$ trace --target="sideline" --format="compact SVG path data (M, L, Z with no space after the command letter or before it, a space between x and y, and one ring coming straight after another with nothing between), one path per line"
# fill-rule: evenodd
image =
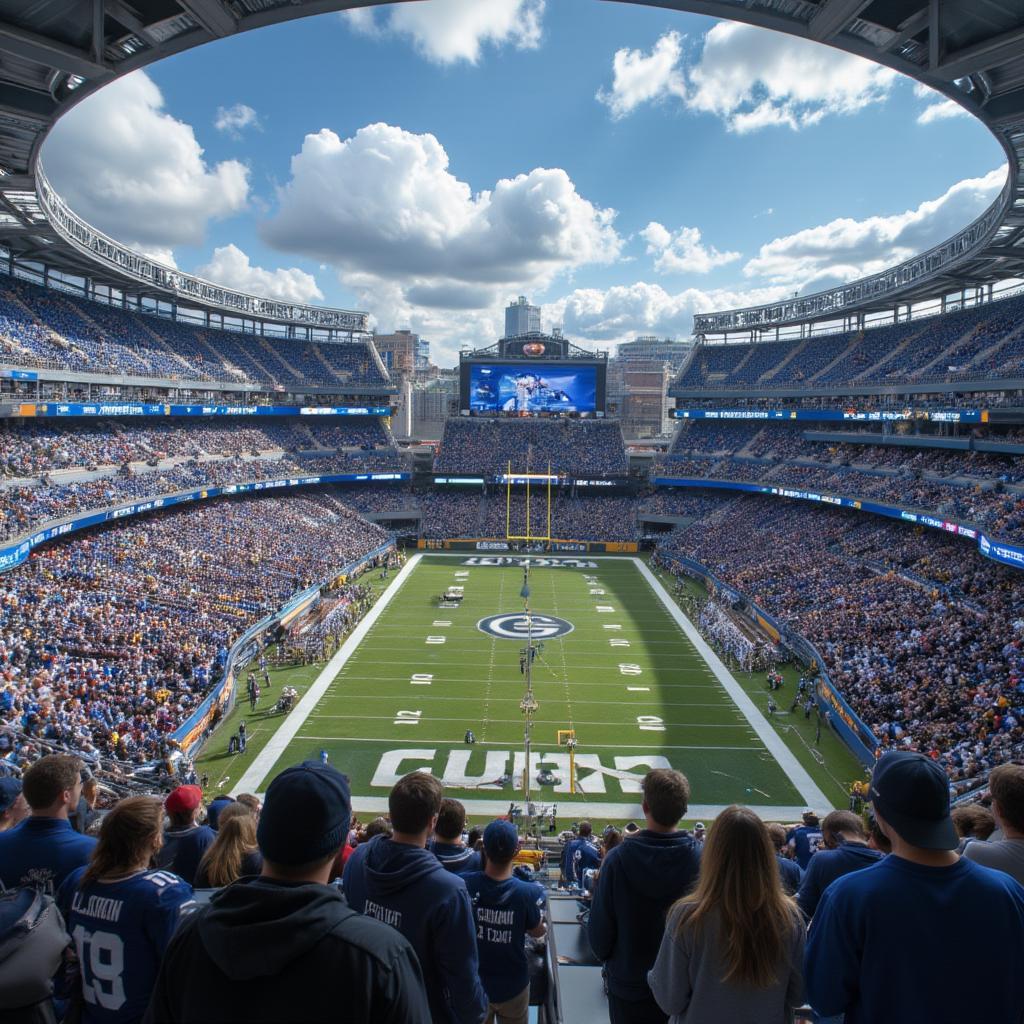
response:
M639 557L633 560L641 574L664 605L670 615L697 649L755 733L780 766L806 803L806 807L821 813L832 810L832 803L817 785L731 673L684 614L646 564Z
M368 632L394 597L420 560L421 554L417 553L408 560L392 582L326 665L295 708L288 716L232 789L237 792L254 792L263 782L282 754L295 737L344 665L355 652Z

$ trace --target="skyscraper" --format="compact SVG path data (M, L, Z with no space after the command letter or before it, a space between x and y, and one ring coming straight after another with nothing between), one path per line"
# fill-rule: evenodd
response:
M517 301L509 304L505 311L505 328L504 337L509 338L541 332L540 307L530 305L525 296L519 296Z

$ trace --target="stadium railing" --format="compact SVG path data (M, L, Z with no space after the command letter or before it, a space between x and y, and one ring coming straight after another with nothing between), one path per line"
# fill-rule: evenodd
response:
M265 633L288 621L309 608L318 600L322 588L341 577L349 577L358 572L377 558L393 550L396 545L392 539L360 557L340 567L318 583L296 594L277 610L253 625L238 638L229 650L222 679L197 709L171 736L187 756L205 739L217 707L225 715L231 710L236 696L235 677L237 666L246 664L260 648L259 639Z
M756 626L789 649L803 661L816 667L819 679L815 695L820 708L829 714L829 720L853 754L866 766L873 765L881 745L869 727L862 721L832 682L821 654L811 642L776 619L748 597L720 579L703 564L687 557L673 554L662 554L669 568L676 565L680 571L698 578L715 590L726 595L734 603L741 599L744 605L743 612Z

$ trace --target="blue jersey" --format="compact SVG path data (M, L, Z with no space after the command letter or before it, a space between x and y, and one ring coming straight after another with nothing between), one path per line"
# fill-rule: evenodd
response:
M117 882L92 882L80 889L79 884L85 868L74 871L59 889L57 900L77 952L84 1002L82 1024L134 1024L142 1019L155 984L161 959L183 913L193 907L191 887L177 876L165 871L143 871Z
M525 945L526 932L535 928L540 923L545 897L543 888L539 884L526 882L514 877L501 881L494 880L481 871L461 875L472 900L479 957L479 975L491 1004L510 1000L522 992L529 982Z
M568 844L564 873L570 886L583 887L583 872L588 869L600 867L600 852L591 839L588 837L575 839Z
M813 855L823 848L823 837L820 826L813 826L803 825L791 830L787 835L787 843L794 851L796 860L802 870L806 871Z

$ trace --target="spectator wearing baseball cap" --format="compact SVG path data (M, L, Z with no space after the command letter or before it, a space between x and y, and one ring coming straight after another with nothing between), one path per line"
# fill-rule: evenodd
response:
M225 808L235 802L231 796L225 795L220 795L211 802L207 809L207 824L215 833L218 829L220 812Z
M488 824L482 837L486 861L484 870L462 875L472 900L476 929L480 977L489 1000L488 1019L507 1024L527 1024L529 1010L529 978L524 936L542 937L546 930L543 915L545 896L542 886L514 877L512 863L519 847L518 832L511 822L499 819Z
M431 1024L422 975L411 945L395 929L352 910L337 887L326 884L335 858L346 839L352 814L348 779L331 766L308 760L281 773L270 783L256 834L264 861L260 877L241 879L216 894L208 905L184 921L167 950L145 1019L146 1024L180 1022L287 1021L370 1024Z
M873 865L835 880L824 892L811 925L805 959L805 976L810 1004L822 1016L845 1015L846 1024L895 1024L907 1021L967 1021L979 1019L977 977L985 978L984 1019L994 1021L1020 1021L1024 1015L1024 972L1020 968L1020 951L1024 944L1024 889L1006 874L977 865L955 853L959 840L950 815L948 777L938 764L922 754L893 751L882 756L875 765L868 797L880 828L892 843L892 854Z
M176 787L167 797L164 806L170 821L170 827L165 830L163 846L156 855L156 863L159 868L175 873L191 885L195 884L196 871L204 854L216 839L216 833L207 826L197 824L196 817L202 805L202 790L196 784Z
M29 808L22 792L22 780L3 775L0 779L0 832L5 832L17 825L29 815Z

